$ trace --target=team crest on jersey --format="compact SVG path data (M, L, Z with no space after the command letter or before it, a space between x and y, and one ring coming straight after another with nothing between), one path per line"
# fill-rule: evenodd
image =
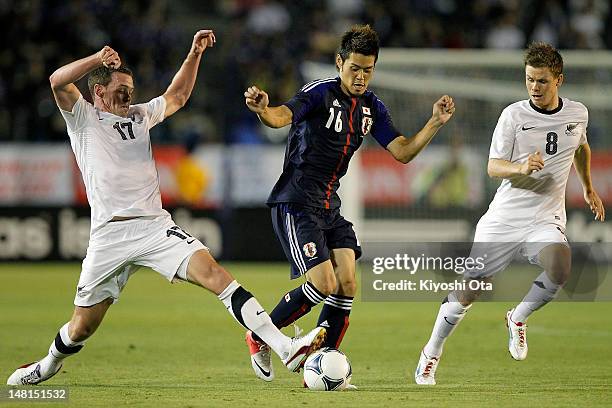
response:
M362 120L362 133L363 135L367 135L370 131L371 127L373 123L373 119L372 118L368 116L364 116Z
M572 136L574 131L578 125L578 123L572 123L568 124L565 132L567 136Z
M314 242L309 242L304 245L303 248L304 253L306 256L311 258L315 256L317 252L316 245Z

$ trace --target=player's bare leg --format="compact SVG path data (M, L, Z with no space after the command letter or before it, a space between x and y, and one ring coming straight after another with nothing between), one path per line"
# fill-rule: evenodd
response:
M354 297L357 291L357 285L355 273L356 267L355 253L353 249L347 248L341 248L331 250L333 264L337 282L337 288L336 293L345 296L352 296Z
M217 263L207 250L198 250L190 258L187 269L187 277L189 282L204 288L219 296L223 291L234 279L228 272Z
M327 327L327 334L326 347L338 348L349 325L349 317L352 307L353 300L357 290L357 285L355 277L355 253L353 249L347 248L340 248L331 250L331 259L334 269L337 285L334 291L326 298L318 320L317 326Z
M571 250L567 245L558 243L549 245L542 249L538 255L538 263L545 269L535 280L530 290L521 302L514 308L507 312L506 321L509 332L509 351L514 360L523 360L527 357L528 349L526 334L526 321L531 314L553 300L569 278L571 267Z
M446 340L452 333L462 320L474 301L480 296L482 290L468 290L464 291L453 291L444 299L441 305L429 340L422 350L420 355L419 362L415 371L415 383L422 385L436 385L435 374L441 356L443 351L443 347ZM484 278L483 281L490 282L492 278Z
M297 371L307 356L321 346L325 337L325 330L318 327L302 337L290 338L284 335L272 322L269 316L253 295L240 286L229 272L219 265L207 250L198 250L191 256L187 269L187 277L190 282L205 288L215 293L235 319L242 325L253 332L276 352L290 370Z
M327 260L307 271L306 276L307 281L313 284L314 287L322 294L326 297L333 293L336 290L337 284L336 276L334 270L334 266L331 260Z
M113 299L109 298L91 307L82 307L76 306L73 315L69 324L69 337L74 342L82 342L91 337L100 325L107 311L113 303Z
M93 335L101 323L108 309L113 303L112 297L95 305L88 307L84 307L76 306L73 313L71 320L60 329L49 349L48 355L39 361L27 364L19 368L11 375L7 381L7 385L34 385L47 380L55 375L61 368L64 359L77 353L81 350L86 340Z

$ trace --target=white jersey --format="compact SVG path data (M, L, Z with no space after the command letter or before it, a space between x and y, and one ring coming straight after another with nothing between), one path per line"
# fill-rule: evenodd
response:
M493 135L489 158L507 160L513 163L525 163L529 155L539 151L544 161L544 168L527 176L516 176L502 181L485 215L503 224L519 227L543 223L553 223L565 228L566 221L565 204L565 190L576 149L581 145L587 143L586 132L588 121L588 110L583 104L561 97L559 107L552 111L543 111L527 100L516 102L505 108L499 119Z
M161 96L153 99L145 104L131 105L126 118L102 111L94 107L81 96L70 112L59 109L66 122L72 148L86 188L88 201L91 207L91 231L94 231L116 216L126 217L149 216L168 214L162 207L159 185L159 179L152 153L149 131L155 125L163 121L166 104L165 98Z

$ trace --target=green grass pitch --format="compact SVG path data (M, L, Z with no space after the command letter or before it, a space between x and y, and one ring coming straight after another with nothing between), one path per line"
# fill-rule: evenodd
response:
M421 348L428 337L438 308L438 303L355 303L348 332L342 345L353 365L353 383L359 387L359 391L327 393L302 389L301 375L287 372L275 356L276 381L266 384L254 377L243 338L244 332L214 296L188 284L171 285L157 274L144 268L132 277L119 302L111 308L105 321L78 356L68 359L61 373L45 384L67 386L71 395L68 405L76 407L209 407L275 406L290 407L313 406L321 407L408 406L431 407L545 407L612 406L612 303L560 302L551 304L532 316L528 333L530 353L526 361L514 362L508 354L504 315L510 303L477 303L447 344L437 375L438 385L431 388L414 386L412 376ZM0 380L5 381L16 366L43 356L60 326L69 319L80 264L0 264ZM298 283L289 281L286 264L225 264L227 268L270 310L283 292ZM318 310L300 321L302 327L309 330L316 321ZM28 403L10 404L0 401L0 408L9 406L26 407ZM35 403L35 407L63 405Z

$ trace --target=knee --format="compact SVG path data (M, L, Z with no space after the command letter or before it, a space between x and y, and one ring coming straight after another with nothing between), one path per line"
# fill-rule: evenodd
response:
M224 268L214 261L204 263L200 263L197 267L192 269L189 274L189 278L199 285L217 294L221 293L233 279L229 273Z
M93 335L96 329L96 325L91 323L80 320L74 321L74 320L70 322L69 329L69 335L70 339L74 342L81 342L87 339Z
M101 323L107 310L114 303L113 299L109 297L105 300L89 308L76 307L68 326L68 335L73 342L81 342L92 336Z
M553 267L549 274L549 277L553 283L560 285L564 285L570 277L571 269L569 265L562 264L558 264Z
M478 299L481 293L480 291L472 290L464 290L466 291L461 291L455 292L455 296L460 304L464 307L468 307Z
M467 307L471 305L474 301L476 301L478 297L478 293L469 294L465 294L464 292L464 294L457 296L458 301L463 307Z
M317 282L312 282L316 289L320 292L325 296L329 296L331 294L335 292L337 286L337 282L336 278L333 273L328 273L315 281Z
M569 278L571 271L571 251L568 247L561 244L556 244L545 248L539 255L540 264L545 270L548 277L552 282L558 285L562 285L566 283Z
M339 289L340 294L348 296L355 296L357 289L357 283L354 275L352 276L345 276L339 279L338 283Z

